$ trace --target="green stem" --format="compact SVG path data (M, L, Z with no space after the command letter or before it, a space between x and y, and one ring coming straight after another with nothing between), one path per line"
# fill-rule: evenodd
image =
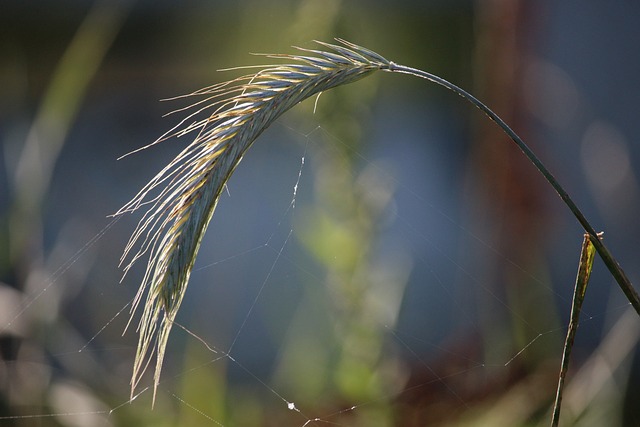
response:
M640 297L622 269L600 238L595 230L568 194L551 173L518 135L496 114L474 96L448 81L428 72L390 62L383 70L393 72L407 74L426 79L442 86L458 94L482 111L506 133L551 185L573 214L589 236L592 243L605 264L638 314L640 316Z

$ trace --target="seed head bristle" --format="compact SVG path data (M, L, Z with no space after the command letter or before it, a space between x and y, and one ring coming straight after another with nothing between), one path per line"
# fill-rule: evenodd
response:
M203 97L191 105L175 111L189 113L178 124L152 143L130 153L135 153L170 138L195 133L194 139L129 202L114 215L132 212L142 207L146 208L127 244L121 259L125 275L140 258L148 256L147 266L140 286L132 304L130 321L144 299L144 305L137 329L139 336L131 383L132 397L155 354L154 401L160 378L168 337L184 295L200 244L225 185L245 153L259 135L278 117L304 99L332 88L355 81L377 70L387 68L390 62L372 51L337 38L338 45L316 42L332 52L298 48L306 55L266 54L267 58L288 60L289 64L260 66L257 72L198 90L181 97Z

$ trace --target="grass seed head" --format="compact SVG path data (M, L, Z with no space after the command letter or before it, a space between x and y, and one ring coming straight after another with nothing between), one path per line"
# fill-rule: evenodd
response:
M262 55L268 58L290 61L286 64L261 66L257 72L199 90L184 96L192 98L199 97L192 105L179 111L189 113L180 123L151 144L134 151L138 151L175 136L194 135L194 139L131 200L115 214L120 215L146 208L125 249L121 260L125 274L139 258L148 257L145 273L132 305L132 317L142 303L142 314L137 327L139 336L131 383L132 396L155 355L154 402L170 331L184 296L200 244L225 185L247 150L261 133L282 114L305 99L337 86L353 82L389 65L389 61L371 51L338 38L340 45L316 42L330 51L297 48L304 54L298 55L276 54Z

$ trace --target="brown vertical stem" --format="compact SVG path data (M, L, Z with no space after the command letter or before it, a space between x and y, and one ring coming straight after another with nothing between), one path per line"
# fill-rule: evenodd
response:
M573 346L578 326L581 309L592 268L595 252L595 248L592 242L590 234L585 234L582 246L579 265L573 297L571 314L564 347L556 396L554 404L551 426L558 427L562 399L564 383L567 371L569 366L570 356Z

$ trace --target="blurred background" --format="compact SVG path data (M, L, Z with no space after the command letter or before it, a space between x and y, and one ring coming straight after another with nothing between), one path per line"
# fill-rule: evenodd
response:
M0 18L0 425L15 426L307 426L533 426L549 424L582 238L581 228L542 178L492 123L455 94L416 78L381 73L327 93L293 108L259 138L231 179L204 240L178 320L191 334L174 327L154 408L149 388L129 403L129 382L137 338L133 327L122 335L143 270L142 262L120 283L119 257L141 214L109 218L190 141L185 138L171 140L119 161L120 156L149 143L180 121L180 115L161 116L189 104L189 99L159 102L242 74L218 69L266 63L249 52L294 53L292 46L314 47L313 41L340 37L367 47L396 62L433 72L474 93L516 130L556 175L604 238L638 290L640 283L639 164L639 2L466 0L398 1L282 0L276 1L2 0ZM564 426L640 425L640 364L637 356L640 321L601 262L596 260L572 357L561 420Z

